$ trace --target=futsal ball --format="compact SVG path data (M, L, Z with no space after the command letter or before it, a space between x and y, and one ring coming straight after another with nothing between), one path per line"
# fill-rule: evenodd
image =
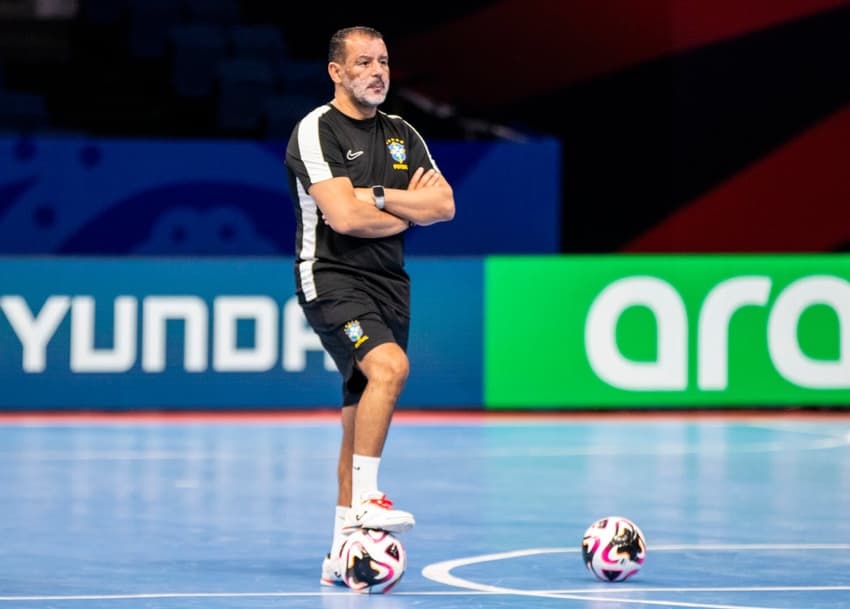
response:
M629 519L616 516L609 516L592 523L585 532L582 543L582 556L587 569L599 580L610 582L623 581L636 574L641 568L645 560L647 552L645 537L637 525Z
M344 543L341 553L344 567L343 580L346 585L356 591L366 593L387 593L398 583L405 571L407 562L405 549L399 540L387 531L370 529L359 529L350 535Z

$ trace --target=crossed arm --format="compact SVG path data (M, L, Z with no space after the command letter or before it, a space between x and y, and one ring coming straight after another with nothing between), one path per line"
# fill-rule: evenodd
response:
M345 177L334 178L313 184L309 191L319 207L325 222L336 232L358 237L371 238L389 236L406 230L410 224L426 225L451 220L454 216L455 208L452 188L442 175L433 169L426 171L420 167L413 174L407 189L385 188L385 210L377 210L371 188L354 188L349 178Z

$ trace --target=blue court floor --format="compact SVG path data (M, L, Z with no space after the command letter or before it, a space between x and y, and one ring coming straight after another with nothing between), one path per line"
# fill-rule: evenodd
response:
M850 607L850 415L799 414L499 417L398 414L391 430L380 472L381 485L400 508L415 512L417 527L400 537L408 555L408 570L391 594L371 596L319 585L320 562L330 543L339 425L332 416L156 418L124 417L0 419L0 609L299 609L466 609L483 608L622 609L640 607L735 609L821 609ZM580 547L583 532L594 520L613 514L635 520L647 537L648 557L640 573L624 583L599 583L582 565Z

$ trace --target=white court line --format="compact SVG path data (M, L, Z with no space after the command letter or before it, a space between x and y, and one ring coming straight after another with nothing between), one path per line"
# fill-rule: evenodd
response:
M131 600L152 599L235 598L279 598L339 596L348 597L369 596L349 590L345 590L337 592L324 591L318 592L222 592L218 593L204 592L170 593L166 592L158 593L118 594L59 595L0 596L0 602L9 601L72 601L95 600ZM394 591L391 596L475 596L490 595L491 593L469 590L453 590L451 591L434 591L412 592Z
M331 592L232 592L210 593L205 592L116 594L0 596L0 601L72 601L95 600L118 600L218 598L283 598L340 596L345 597L362 595L351 591ZM494 591L465 590L408 592L394 591L391 596L414 596L419 597L438 596L442 597L455 596L484 596L509 594L527 596L541 596L566 599L583 597L566 596L574 594L592 594L598 592L599 588L584 588L557 590L515 591L508 589L494 588ZM764 592L835 591L850 591L850 586L797 586L768 587L660 588L627 588L618 586L610 591L614 593L625 592L715 592L719 591ZM668 601L639 601L651 604L672 604ZM718 605L686 605L682 606L709 607L722 607ZM624 599L607 599L613 602L631 602ZM731 609L747 609L735 604ZM671 603L678 606L683 604Z
M739 605L722 605L701 603L631 599L597 596L600 591L599 587L558 590L526 590L490 586L458 578L448 573L454 568L477 563L549 553L577 553L580 549L570 548L538 548L483 555L435 563L425 567L422 571L423 576L436 582L461 588L460 590L410 592L394 591L391 596L454 596L499 595L529 596L565 600L583 600L705 609L772 609L768 607L754 607ZM119 600L215 598L285 598L360 595L351 591L346 590L338 592L325 591L317 592L212 592L112 594L0 596L0 602L50 601ZM764 586L655 588L624 587L619 585L610 587L607 593L652 592L781 592L850 591L850 586ZM728 551L739 550L762 551L791 550L850 550L850 544L709 544L697 546L675 544L651 546L653 551Z
M775 592L840 591L850 591L850 585L828 586L807 586L736 586L726 587L722 586L712 587L655 587L655 588L612 586L610 591L614 593L625 592ZM545 591L553 594L570 593L592 593L600 591L596 588L558 589Z
M537 548L476 556L434 563L423 568L422 574L425 578L447 585L496 594L506 594L569 600L581 600L597 602L605 602L705 609L772 609L764 606L724 605L664 600L652 600L597 596L600 588L560 591L552 590L544 591L526 590L487 585L463 579L451 574L452 570L458 567L486 562L550 553L578 553L580 548ZM733 551L737 550L760 551L792 550L796 551L817 550L850 550L850 544L710 544L697 546L676 544L652 546L652 551ZM750 586L738 588L722 587L678 588L616 588L612 586L610 592L675 592L700 591L704 592L721 591L761 592L776 591L841 591L850 590L850 586L830 586L768 587Z

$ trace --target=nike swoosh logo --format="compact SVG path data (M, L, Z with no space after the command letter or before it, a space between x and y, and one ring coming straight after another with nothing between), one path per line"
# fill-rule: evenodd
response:
M346 158L349 160L354 160L365 153L362 151L353 152L353 151L349 149L346 154Z

